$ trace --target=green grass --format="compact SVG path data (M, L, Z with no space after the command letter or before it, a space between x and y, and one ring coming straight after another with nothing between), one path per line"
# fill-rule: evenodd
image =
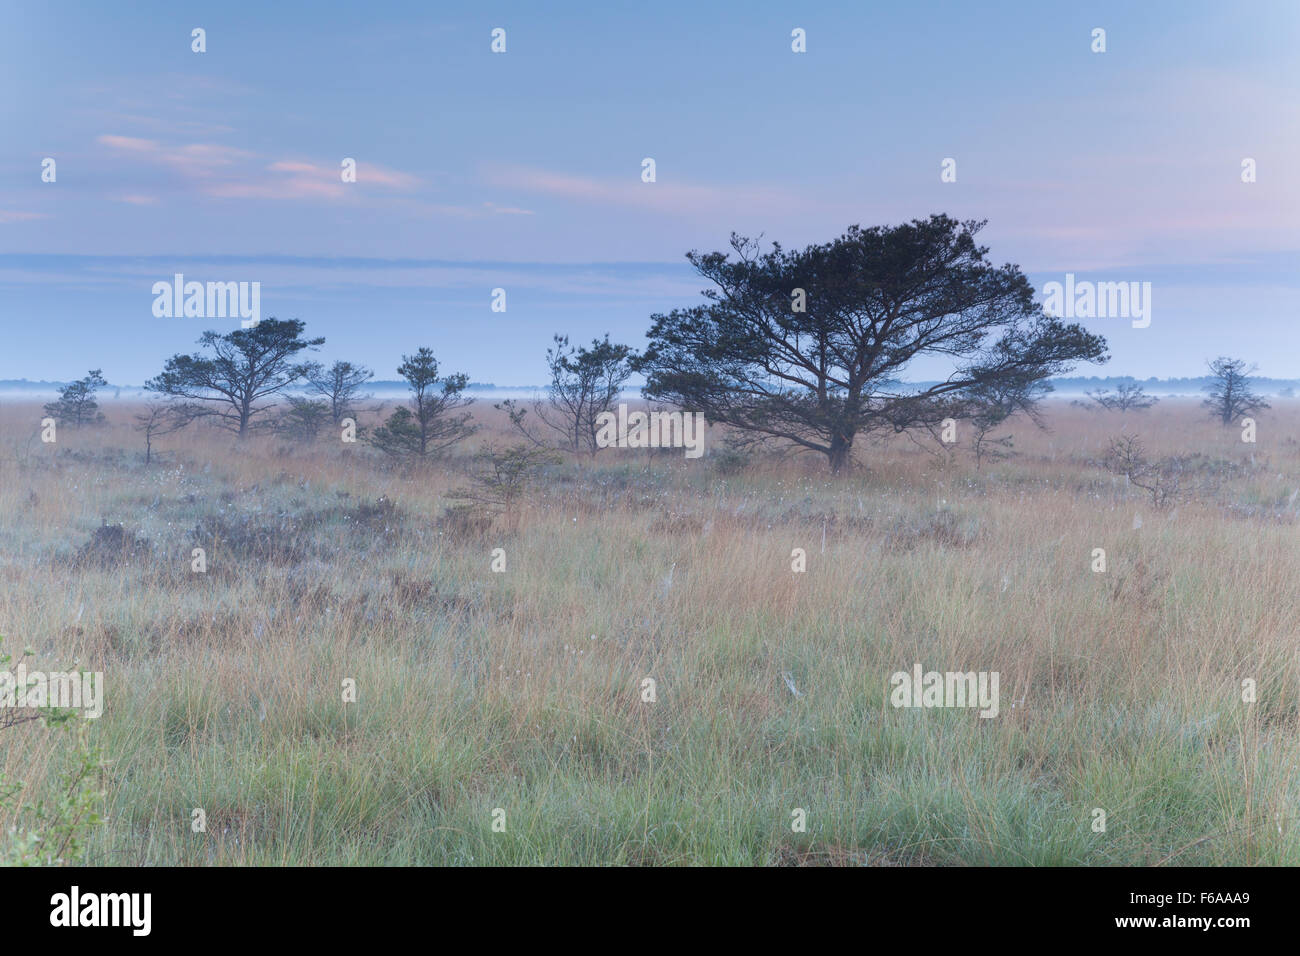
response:
M1098 419L1057 407L1053 434L1018 434L1019 457L977 473L965 459L946 465L902 443L871 450L870 467L833 481L814 464L766 464L729 476L674 458L571 463L551 471L519 520L480 535L439 524L459 465L406 474L328 446L285 453L270 443L234 449L223 435L184 434L152 468L119 451L134 440L123 424L33 449L15 409L0 429L0 632L50 665L74 662L107 673L106 713L90 730L109 763L104 814L85 855L88 864L289 865L734 864L940 865L1299 864L1300 669L1294 651L1300 559L1288 496L1298 482L1293 412L1280 411L1258 447L1234 450L1189 410L1163 406L1147 420L1153 441L1268 461L1163 513L1098 470L1060 456L1102 447L1107 432ZM897 710L889 705L889 675L920 661L926 669L999 671L1002 713L992 720L968 710ZM56 737L30 724L0 732L0 766L33 801L55 784L67 755ZM109 568L70 563L104 518L151 542L145 558ZM238 529L210 549L206 575L188 570L196 526L215 515ZM1090 572L1091 548L1107 549L1107 573ZM790 572L793 547L807 551L807 573ZM507 573L488 570L495 547L507 550ZM358 521L382 494L393 511ZM1257 681L1257 702L1242 702L1242 679ZM358 702L342 702L343 680L356 680ZM656 681L657 701L641 701L642 679ZM794 810L806 811L807 832L791 831ZM206 832L191 831L193 809L205 811ZM1096 808L1106 811L1106 832L1093 831ZM493 832L495 808L505 810L505 832ZM1269 507L1245 518L1233 506Z

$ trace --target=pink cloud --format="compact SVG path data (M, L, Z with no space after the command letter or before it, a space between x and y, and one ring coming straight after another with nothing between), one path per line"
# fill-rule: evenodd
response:
M339 199L345 196L345 186L341 183L326 183L298 176L274 182L229 182L215 183L203 188L206 194L221 198L261 199L273 200L280 199L307 199L312 198Z
M190 179L198 181L200 190L204 195L234 199L341 200L361 197L365 193L351 194L341 177L341 165L286 159L273 161L260 168L254 165L258 155L249 151L219 144L202 143L168 146L154 140L107 134L98 137L98 142L116 151L131 154L170 168ZM358 165L357 184L372 184L395 189L409 189L421 183L417 176L367 163ZM118 197L119 201L143 203L157 201L153 197Z
M358 183L375 184L400 189L410 188L420 183L417 178L411 175L368 163L358 163Z
M156 152L160 149L160 145L157 141L132 137L112 135L101 135L98 139L99 143L118 149L139 152Z
M415 176L369 163L358 163L356 168L358 184L373 184L402 189L410 188L420 184L420 180ZM340 174L343 166L324 166L309 162L289 160L281 160L270 164L267 168L273 171L305 174L324 179L341 181Z
M165 161L185 165L206 167L230 165L240 160L252 158L254 154L236 148L213 144L191 144L166 151L162 157Z
M290 172L321 173L320 167L309 163L285 161L279 161L269 165L267 168L274 171Z
M114 137L114 135L103 135L98 141L117 150L129 150L135 152L157 152L160 143L155 139L141 139L134 137Z
M267 171L283 174L270 181L247 183L230 183L211 191L214 195L245 198L286 199L318 198L339 199L347 197L352 184L344 183L341 176L342 167L298 160L278 160L266 166ZM412 187L420 182L416 177L370 164L358 164L356 183L362 185L374 184L402 189Z
M246 151L216 144L191 144L175 147L166 147L154 140L114 135L100 135L98 142L115 150L143 155L151 161L171 166L183 174L195 177L208 177L217 169L230 166L254 155Z

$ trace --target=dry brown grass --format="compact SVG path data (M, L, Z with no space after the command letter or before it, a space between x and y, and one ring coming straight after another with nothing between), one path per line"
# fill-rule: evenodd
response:
M125 406L109 405L110 426L39 443L37 405L0 406L0 628L10 649L30 645L43 663L79 663L107 674L107 712L94 729L112 762L107 822L91 847L91 863L173 863L1155 863L1300 863L1296 824L1300 670L1296 662L1300 408L1285 402L1260 419L1258 444L1246 445L1191 404L1168 401L1143 414L1091 413L1054 402L1047 433L1016 423L1016 458L975 469L965 450L928 452L904 438L860 445L855 473L832 479L818 460L763 460L735 473L702 459L614 450L551 469L514 523L470 524L444 518L474 445L509 440L500 415L476 405L485 429L457 458L423 470L395 467L358 445L299 448L194 429L161 440L163 460L147 468ZM969 712L893 710L888 676L919 661L928 669L999 671L1003 712L991 721ZM1185 501L1163 510L1100 466L1110 438L1139 433L1150 454L1199 456ZM0 768L35 799L62 758L39 726L23 725L0 738ZM78 560L117 537L148 543L124 560ZM208 572L190 572L191 548L206 548ZM792 809L808 810L808 833L790 832ZM342 679L357 680L359 703L341 703ZM207 810L207 833L190 832L192 808ZM1258 703L1241 702L1242 679L1258 681ZM808 572L791 573L791 549L807 551ZM1091 831L1092 808L1107 810L1107 833ZM1106 549L1108 571L1091 572L1092 549ZM489 571L494 547L507 552L506 573ZM506 833L491 831L491 810L507 810ZM641 702L644 678L656 680L658 702Z

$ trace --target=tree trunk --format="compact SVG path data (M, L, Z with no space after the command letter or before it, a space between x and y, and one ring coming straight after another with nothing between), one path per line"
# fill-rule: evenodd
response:
M838 474L848 465L852 448L853 436L837 433L832 436L828 456L832 473Z

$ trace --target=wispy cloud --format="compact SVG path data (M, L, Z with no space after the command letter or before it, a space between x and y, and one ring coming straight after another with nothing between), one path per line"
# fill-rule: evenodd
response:
M509 206L501 206L495 203L490 202L486 202L482 205L490 212L499 215L535 215L534 211L517 207Z
M356 195L342 179L340 165L296 159L279 159L268 162L248 150L212 143L169 145L157 140L104 133L97 141L115 152L165 166L196 183L200 194L221 198L273 200L316 200L339 201ZM422 180L411 174L372 163L357 163L356 185L404 191L416 189Z
M131 154L144 159L171 167L185 176L193 178L209 178L221 171L251 158L255 155L242 149L212 143L197 143L175 146L168 146L156 140L116 135L100 135L98 142L116 151Z
M153 140L117 135L101 135L97 141L114 149L148 154L157 153L161 146L157 141Z

